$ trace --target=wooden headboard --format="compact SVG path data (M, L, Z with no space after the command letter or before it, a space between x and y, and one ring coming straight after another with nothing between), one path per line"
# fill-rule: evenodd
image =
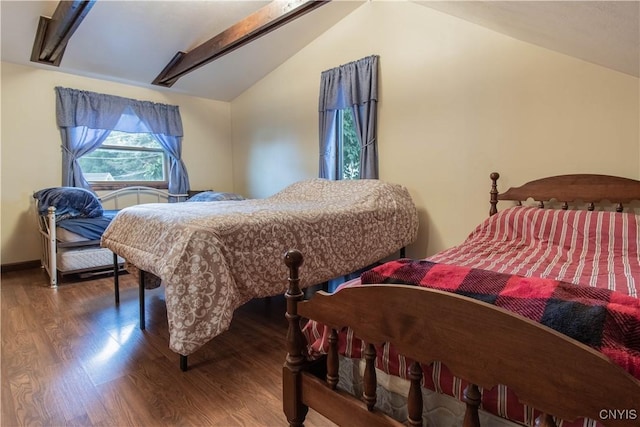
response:
M506 200L522 202L530 198L538 202L540 207L544 207L544 203L553 200L562 203L562 209L568 209L569 203L583 202L588 204L588 210L595 210L595 203L608 202L614 205L617 212L622 212L624 205L634 201L640 201L640 181L632 179L607 175L587 174L575 174L554 176L531 181L519 187L513 187L500 194L497 189L497 182L500 175L496 171L489 175L492 182L490 194L490 216L498 212L496 206L499 200Z

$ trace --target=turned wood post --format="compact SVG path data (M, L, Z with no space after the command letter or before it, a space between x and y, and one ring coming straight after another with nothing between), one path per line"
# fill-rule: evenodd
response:
M338 334L336 330L332 328L328 339L329 345L329 350L327 356L327 372L326 379L328 384L332 390L336 389L339 378L339 368L338 345Z
M421 387L421 381L423 376L423 372L419 363L414 361L410 366L409 371L410 387L408 397L408 426L415 427L422 426L423 399Z
M284 261L289 269L288 289L285 294L287 307L285 316L288 322L288 330L286 340L287 353L283 370L283 409L291 427L303 426L304 420L309 408L303 404L301 398L301 372L306 361L306 343L300 327L300 317L297 310L297 303L303 299L303 294L299 286L299 269L303 262L303 255L298 250L289 250L284 257Z
M535 419L535 427L555 427L557 426L552 416L551 416L547 414L543 413Z
M498 194L497 185L497 181L500 176L498 172L494 172L490 174L490 178L492 182L490 193L490 203L491 205L489 215L491 216L497 213Z
M481 403L481 394L477 385L473 384L469 384L465 389L463 393L463 400L466 404L466 408L465 415L463 423L463 427L480 427L479 416L479 407Z
M363 398L369 411L372 411L375 405L377 397L376 396L377 381L375 368L376 350L373 344L367 343L364 352L365 363L364 380L364 387Z

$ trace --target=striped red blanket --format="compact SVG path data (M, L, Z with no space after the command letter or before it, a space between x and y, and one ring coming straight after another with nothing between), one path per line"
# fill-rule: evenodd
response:
M535 207L513 207L501 211L487 219L476 228L462 244L429 257L431 261L465 266L530 277L544 277L581 285L614 290L636 297L640 296L640 214L599 211L581 211L542 209Z

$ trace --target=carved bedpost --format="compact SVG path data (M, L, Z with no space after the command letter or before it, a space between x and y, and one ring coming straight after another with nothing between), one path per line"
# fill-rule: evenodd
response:
M500 176L498 172L494 172L490 174L490 178L492 182L490 193L490 203L491 205L489 215L491 216L497 213L497 208L496 206L498 202L498 198L497 181Z
M410 388L408 395L408 425L412 427L422 427L423 399L421 388L421 381L423 377L423 372L419 363L414 361L410 366L409 370Z
M326 379L328 384L332 390L335 390L339 381L339 367L338 344L338 334L336 330L332 328L328 339L329 345L329 350L327 356L327 372Z
M369 411L373 411L377 398L376 394L377 382L375 367L376 354L376 350L373 344L367 343L365 347L364 354L365 361L364 382L363 400L364 400Z
M283 409L290 426L303 426L304 420L309 408L301 403L301 372L306 360L306 346L305 339L300 328L300 317L297 311L297 303L303 299L303 293L300 289L298 271L303 262L303 256L298 250L289 250L284 257L284 261L289 269L289 284L285 296L287 305L286 318L288 322L288 330L286 339L287 353L283 371Z
M465 416L463 422L463 427L480 427L479 416L479 412L478 412L481 402L481 394L477 385L473 384L469 384L465 389L463 393L463 401L465 402L466 406Z
M552 416L544 413L535 419L535 427L555 427L557 426Z

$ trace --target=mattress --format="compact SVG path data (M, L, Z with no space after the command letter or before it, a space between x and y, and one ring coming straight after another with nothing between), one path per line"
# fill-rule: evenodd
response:
M90 241L86 237L68 230L61 227L56 227L56 240L61 243L72 243L85 242Z
M68 273L76 271L89 270L94 270L103 266L106 268L113 268L113 254L110 250L95 246L96 247L66 248L62 248L58 250L57 257L57 269L62 273ZM118 256L118 262L123 263L124 259Z

